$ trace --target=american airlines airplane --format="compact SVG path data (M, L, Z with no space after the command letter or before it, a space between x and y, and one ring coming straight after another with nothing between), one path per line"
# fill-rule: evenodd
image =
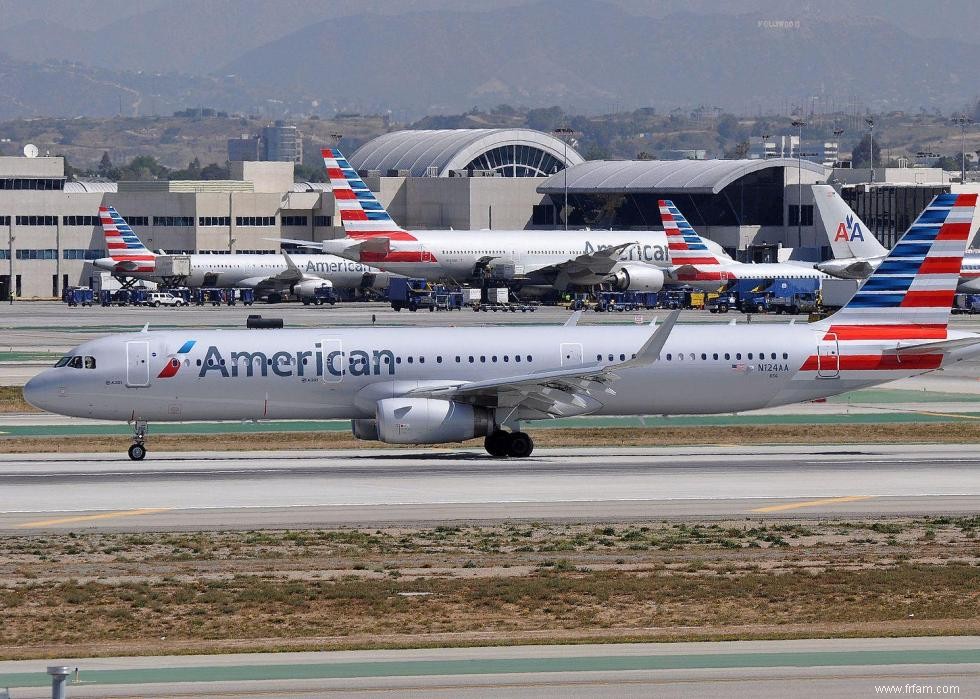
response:
M485 437L485 448L492 456L528 457L534 442L521 428L524 422L577 415L703 414L742 411L813 400L934 370L980 353L980 335L947 329L950 309L978 195L938 195L850 302L834 315L812 324L675 325L676 311L662 325L579 327L574 314L564 327L327 328L267 331L149 331L109 336L84 343L26 383L23 397L35 407L64 415L124 421L135 425L130 459L144 459L148 423L224 419L351 419L355 437L397 444L433 444Z
M721 258L708 247L708 241L697 234L672 201L659 199L660 213L667 237L671 259L674 265L669 272L670 281L709 291L715 291L731 281L741 279L817 279L830 277L826 273L816 269L810 264L790 262L780 263L740 263L727 257Z
M888 254L888 250L880 243L867 226L848 205L831 185L813 185L814 198L821 218L824 224L834 258L818 264L817 268L836 277L851 279L866 279ZM967 293L980 293L980 251L968 249L963 259L957 291Z
M190 258L190 275L178 282L193 287L254 288L259 296L274 301L280 300L283 293L291 293L302 298L310 298L316 289L326 283L337 288L387 288L391 275L370 266L331 255L192 254L185 256ZM157 266L158 255L147 249L122 216L112 207L100 207L100 217L109 257L93 260L94 267L112 272L116 276L161 281L165 278Z
M590 286L606 282L621 290L659 291L664 285L666 268L670 266L667 239L662 231L438 231L407 231L400 228L339 151L323 148L322 154L347 237L318 243L288 239L284 241L339 255L407 276L435 280L468 281L490 268L502 276L512 275L528 285L548 285L562 290L570 286ZM718 244L708 243L719 256L727 257Z

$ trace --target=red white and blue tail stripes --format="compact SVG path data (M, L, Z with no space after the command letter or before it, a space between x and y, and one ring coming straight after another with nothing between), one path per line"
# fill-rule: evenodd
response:
M136 272L152 272L155 267L155 255L147 249L122 216L111 206L102 206L99 210L100 219L103 229L107 250L110 257L117 262L131 263L127 266L127 271Z
M941 194L932 201L846 306L829 318L830 326L828 332L836 335L838 340L859 339L895 340L908 339L942 339L946 337L946 329L954 296L959 280L960 268L970 235L971 224L977 198L977 194Z
M693 228L672 201L659 199L658 204L668 243L668 248L672 263L678 265L719 266L720 262Z
M327 173L341 218L342 224L348 237L359 238L374 236L384 236L394 240L414 240L416 239L398 226L375 196L340 152L334 149L321 149Z

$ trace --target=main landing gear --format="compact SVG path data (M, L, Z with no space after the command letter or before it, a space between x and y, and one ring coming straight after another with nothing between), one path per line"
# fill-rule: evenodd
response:
M497 429L485 438L485 449L491 456L502 457L524 458L530 456L533 451L534 445L533 441L529 435L521 431L507 432Z
M129 447L128 452L129 458L135 461L139 461L144 459L146 454L146 449L144 445L147 433L147 422L142 420L137 420L134 424L133 444Z

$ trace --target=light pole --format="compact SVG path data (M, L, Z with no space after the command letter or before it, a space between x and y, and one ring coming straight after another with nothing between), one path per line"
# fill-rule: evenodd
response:
M798 247L802 248L802 193L803 189L802 180L802 129L806 124L804 120L800 119L795 119L792 123L793 126L798 128L798 149L796 154L798 161Z
M840 137L844 132L844 128L837 128L833 130L833 134L835 138L835 146L837 150L835 158L835 168L840 162Z
M8 299L11 306L13 304L15 291L16 287L15 283L14 264L14 242L16 238L13 234L12 222L8 224L8 234L9 278ZM11 216L11 221L14 219Z
M563 143L563 178L564 200L563 211L564 227L567 232L568 229L568 194L567 171L568 166L567 153L568 139L571 138L574 131L567 127L558 127L552 131Z
M869 159L871 168L870 181L873 185L875 179L874 162L873 134L873 130L875 125L875 121L873 117L866 117L865 122L869 128Z
M961 132L961 146L962 150L961 159L961 183L966 183L966 157L965 132L966 126L973 122L970 118L964 115L960 115L953 120L959 125Z

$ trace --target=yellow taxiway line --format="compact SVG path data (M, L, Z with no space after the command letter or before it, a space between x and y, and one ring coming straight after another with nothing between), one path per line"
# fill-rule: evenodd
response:
M751 512L760 513L783 511L802 508L858 501L869 499L875 496L845 496L841 497L829 498L763 507L751 510Z
M131 510L107 512L97 514L73 516L28 522L17 525L18 528L39 527L44 527L65 524L91 521L133 516L148 515L167 511L172 508L143 508Z

